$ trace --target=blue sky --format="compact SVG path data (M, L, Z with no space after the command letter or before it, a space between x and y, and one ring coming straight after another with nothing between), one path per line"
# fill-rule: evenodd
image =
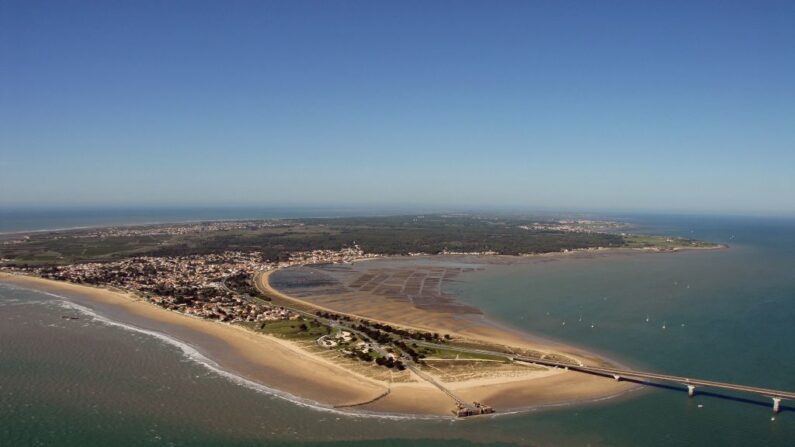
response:
M795 2L628 2L594 1L454 2L140 1L52 2L0 0L0 206L253 205L394 205L539 208L795 214Z

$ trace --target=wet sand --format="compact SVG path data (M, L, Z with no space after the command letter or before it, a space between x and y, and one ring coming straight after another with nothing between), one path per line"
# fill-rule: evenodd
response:
M348 411L449 416L454 402L432 385L416 377L411 382L397 383L374 379L344 368L327 359L300 348L294 343L234 326L188 316L152 305L128 293L32 277L0 273L0 281L61 295L78 304L88 307L114 321L161 333L190 345L217 364L221 369L287 394L288 398L326 407L341 407ZM595 400L627 391L634 386L604 378L560 370L536 370L528 368L526 373L459 381L448 381L443 384L468 400L486 402L498 410L534 407L555 404ZM550 348L527 340L522 334L480 324L456 330L455 321L436 321L425 314L416 316L431 328L436 322L457 335L474 339L494 341L510 346ZM588 355L572 349L565 352L590 363ZM389 322L401 309L387 309L385 321Z
M451 297L443 292L439 284L434 294L424 293L422 305L416 305L416 297L409 299L400 299L407 287L399 291L394 285L385 286L392 290L386 294L377 292L386 287L371 288L351 287L350 284L358 285L362 276L410 278L416 276L418 270L442 271L438 266L406 267L405 263L414 263L417 258L382 258L356 264L353 274L346 273L338 283L326 284L319 281L320 286L303 289L299 297L271 285L271 278L279 270L260 273L256 279L257 286L267 295L301 306L310 306L319 310L338 313L419 331L451 335L459 342L469 342L519 350L526 350L549 354L558 353L577 360L585 364L605 365L609 362L581 349L507 327L483 314L479 309L450 303ZM528 262L529 258L490 256L485 258L467 257L469 263L482 259L488 263L505 263ZM463 257L433 257L437 260L450 259L460 261ZM450 271L438 273L452 279ZM533 257L537 261L548 256ZM464 268L469 271L477 270L473 268ZM438 301L443 303L439 306L434 305ZM316 267L299 267L313 269Z
M65 296L115 321L166 334L190 345L215 362L223 369L300 398L331 406L352 404L373 399L385 391L384 384L354 375L327 360L309 353L286 341L248 331L242 328L192 317L163 309L127 294L91 287L25 276L11 275L0 273L1 281Z
M394 290L390 295L380 295L372 290L363 291L346 289L345 284L330 284L322 286L302 297L295 297L273 287L269 280L273 272L264 272L256 278L257 286L268 295L301 306L310 306L320 310L339 313L405 328L451 335L459 342L469 342L518 350L527 350L567 356L584 364L599 365L617 364L578 348L554 341L547 340L506 327L490 319L476 309L470 310L463 306L451 306L446 296L440 310L429 304L419 307L409 301L397 299L398 292ZM607 378L557 369L530 370L514 377L496 374L492 377L453 381L440 380L444 385L468 400L485 402L499 409L518 409L596 400L617 395L637 387L631 384L619 383ZM358 263L357 266L367 272L372 269L378 272L372 276L395 274L403 278L410 278L414 272L398 269L391 273L380 265L390 261L381 259ZM527 258L489 257L489 262L500 263L527 262ZM391 395L369 408L379 409L390 403ZM356 286L362 283L359 273L349 276ZM327 294L322 293L324 288L332 292Z

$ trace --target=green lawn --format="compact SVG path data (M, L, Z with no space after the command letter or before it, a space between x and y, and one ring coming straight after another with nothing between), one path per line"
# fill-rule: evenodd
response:
M506 362L508 360L504 357L473 353L467 353L453 350L439 349L420 347L418 350L419 353L424 354L426 358L447 359L476 360L494 360Z
M243 326L249 328L258 332L289 339L316 339L321 336L327 334L327 328L313 321L298 319L300 320L286 320L270 321L264 322L264 326L262 326L263 322L249 322L239 323ZM306 325L306 330L301 329L302 324Z

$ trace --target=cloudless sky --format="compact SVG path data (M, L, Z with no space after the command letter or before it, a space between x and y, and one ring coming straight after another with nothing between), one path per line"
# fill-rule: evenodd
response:
M383 205L540 207L544 208L795 214L795 2L601 1L315 1L0 1L0 206L175 205Z

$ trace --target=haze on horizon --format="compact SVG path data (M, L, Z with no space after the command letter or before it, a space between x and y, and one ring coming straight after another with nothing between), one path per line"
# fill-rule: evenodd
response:
M253 2L149 1L95 2L0 1L0 207L164 205L408 205L426 207L489 207L795 214L795 6L791 1L733 2L399 2Z

